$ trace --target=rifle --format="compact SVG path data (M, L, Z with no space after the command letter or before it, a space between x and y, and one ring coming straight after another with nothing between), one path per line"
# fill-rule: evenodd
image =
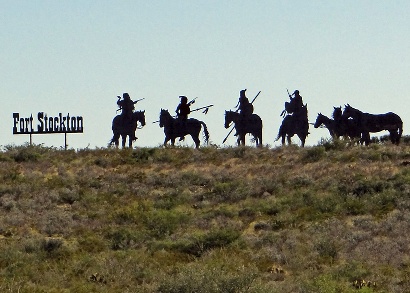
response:
M144 100L146 98L141 98L143 99L139 99L135 101L133 101L133 103L134 105L140 101ZM117 110L117 112L122 110L122 107L119 107ZM118 97L118 101L119 100L122 98L120 96L116 96Z
M235 127L232 127L228 134L224 139L222 143L225 143L227 139L232 132ZM251 102L252 105L253 103L259 95L261 92L262 91L259 91L256 96L255 96ZM237 113L239 109L237 109L236 111Z
M197 97L193 99L189 102L188 101L188 106L189 106L195 103L195 100L199 97Z
M203 112L204 114L208 114L207 113L210 107L215 106L212 104L207 106L201 107L190 111L192 112L200 110L205 109Z
M286 110L285 108L281 113L280 115L281 117L285 117L287 111ZM288 88L286 88L287 92L288 95L291 100L292 98L292 96L289 92Z

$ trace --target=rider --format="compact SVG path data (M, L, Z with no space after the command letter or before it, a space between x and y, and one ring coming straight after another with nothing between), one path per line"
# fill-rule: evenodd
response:
M178 119L179 119L184 122L188 119L188 115L190 114L190 105L186 96L180 96L180 104L177 106L176 111Z
M246 124L246 119L253 114L254 109L253 105L249 101L245 94L246 90L246 89L240 91L239 102L238 100L239 107L238 107L240 118L240 123L243 128ZM235 135L236 136L238 135L238 131Z
M253 105L251 104L246 96L245 91L246 93L246 89L240 91L240 95L238 103L239 103L239 107L238 110L239 110L241 115L243 116L247 116L253 114L253 109L254 111Z
M117 104L122 111L121 114L123 126L132 121L132 116L135 108L134 104L136 103L129 97L131 96L127 93L123 93L123 97L122 101L120 96L116 96L118 97ZM133 140L137 139L134 134L132 138Z
M290 101L285 103L285 108L287 112L292 114L292 120L293 118L295 122L303 122L308 118L304 116L307 114L303 111L302 111L305 106L304 106L302 97L300 94L299 90L295 90L292 95L289 95Z
M123 97L122 101L120 96L116 96L118 97L117 104L120 108L122 110L121 115L123 117L123 121L124 123L127 121L131 120L132 116L132 114L135 108L133 100L132 101L128 93L123 93Z
M303 100L301 95L300 94L299 90L295 90L293 94L291 95L289 95L290 101L289 103L288 101L288 108L290 109L289 113L294 113L298 114L302 108L303 106Z
M190 103L188 103L188 98L185 96L179 96L180 98L180 103L177 107L175 112L177 113L177 121L179 121L182 128L186 128L186 123L189 115L191 111L190 110ZM184 140L184 136L180 136L180 141Z

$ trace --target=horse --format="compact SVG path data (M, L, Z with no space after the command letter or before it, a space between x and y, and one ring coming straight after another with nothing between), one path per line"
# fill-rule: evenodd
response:
M323 125L328 129L329 133L332 137L336 137L335 128L336 128L335 121L332 119L326 116L321 113L318 113L318 115L314 124L314 128L318 128L322 125Z
M360 130L362 137L362 141L364 141L365 145L369 145L370 141L370 133L379 132L385 130L389 131L390 135L390 139L393 144L399 145L400 139L402 135L403 131L403 123L401 118L397 114L390 112L383 114L373 114L365 113L347 104L344 109L342 116L345 119L352 118L356 126L356 128Z
M245 146L245 137L248 133L252 135L255 141L257 147L262 146L262 127L263 127L261 118L257 114L253 114L244 116L237 112L231 111L225 111L225 122L224 127L228 128L233 121L236 132L237 137L237 142L238 146L242 145Z
M359 138L361 138L361 132L357 130L354 126L352 119L343 119L339 115L339 109L341 112L341 107L334 107L333 119L326 116L321 113L319 113L313 127L317 128L323 125L328 129L330 135L334 138L344 137L348 137L352 140Z
M345 117L343 117L343 112L341 106L337 107L334 107L334 110L332 116L335 122L335 133L337 137L343 136L344 137L348 137L352 140L359 139L360 144L364 144L361 138L361 130L356 127L356 123L351 119L349 119Z
M196 148L199 148L200 144L199 135L202 126L204 135L205 143L208 143L209 139L209 133L206 124L202 121L192 118L185 120L187 121L180 120L182 119L172 117L168 110L161 109L159 122L159 126L164 129L165 138L163 146L167 146L168 141L171 141L171 145L174 146L176 137L180 137L180 140L183 140L185 136L189 134L191 136L195 143Z
M112 125L113 137L109 143L109 145L115 144L118 149L119 143L119 139L121 135L122 138L122 147L125 148L126 137L128 136L129 148L132 148L133 141L137 139L135 136L135 132L137 127L138 122L140 122L141 126L145 126L146 122L145 121L145 111L139 111L133 112L130 121L123 121L124 117L122 115L118 115L113 118Z
M296 134L301 141L301 146L304 147L306 138L309 133L308 129L309 129L308 117L307 108L307 104L301 107L301 112L298 114L286 115L282 122L281 126L280 126L278 135L275 141L279 140L280 136L282 139L282 145L284 145L286 136L289 146L291 143L291 137Z

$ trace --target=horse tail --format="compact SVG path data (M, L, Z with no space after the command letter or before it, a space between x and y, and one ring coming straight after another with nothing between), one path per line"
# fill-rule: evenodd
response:
M400 121L398 129L398 136L396 142L397 145L399 145L401 137L402 137L403 129L403 123L401 119L400 120Z
M404 122L400 121L399 130L398 135L399 133L399 140L401 138L403 131L403 123Z
M282 123L279 129L278 135L277 136L275 140L275 141L279 140L279 138L283 136L284 132L284 123Z
M209 134L206 124L202 121L200 121L203 127L204 137L205 143L208 144L209 138Z

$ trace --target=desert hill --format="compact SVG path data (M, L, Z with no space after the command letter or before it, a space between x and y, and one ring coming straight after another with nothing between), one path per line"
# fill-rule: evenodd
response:
M347 145L344 141L324 141L316 146L302 148L291 146L276 148L221 148L212 146L199 149L183 148L91 149L63 150L41 146L6 146L0 154L0 292L290 292L410 292L410 154L410 145L405 142L398 147L387 143L375 143L368 147Z

